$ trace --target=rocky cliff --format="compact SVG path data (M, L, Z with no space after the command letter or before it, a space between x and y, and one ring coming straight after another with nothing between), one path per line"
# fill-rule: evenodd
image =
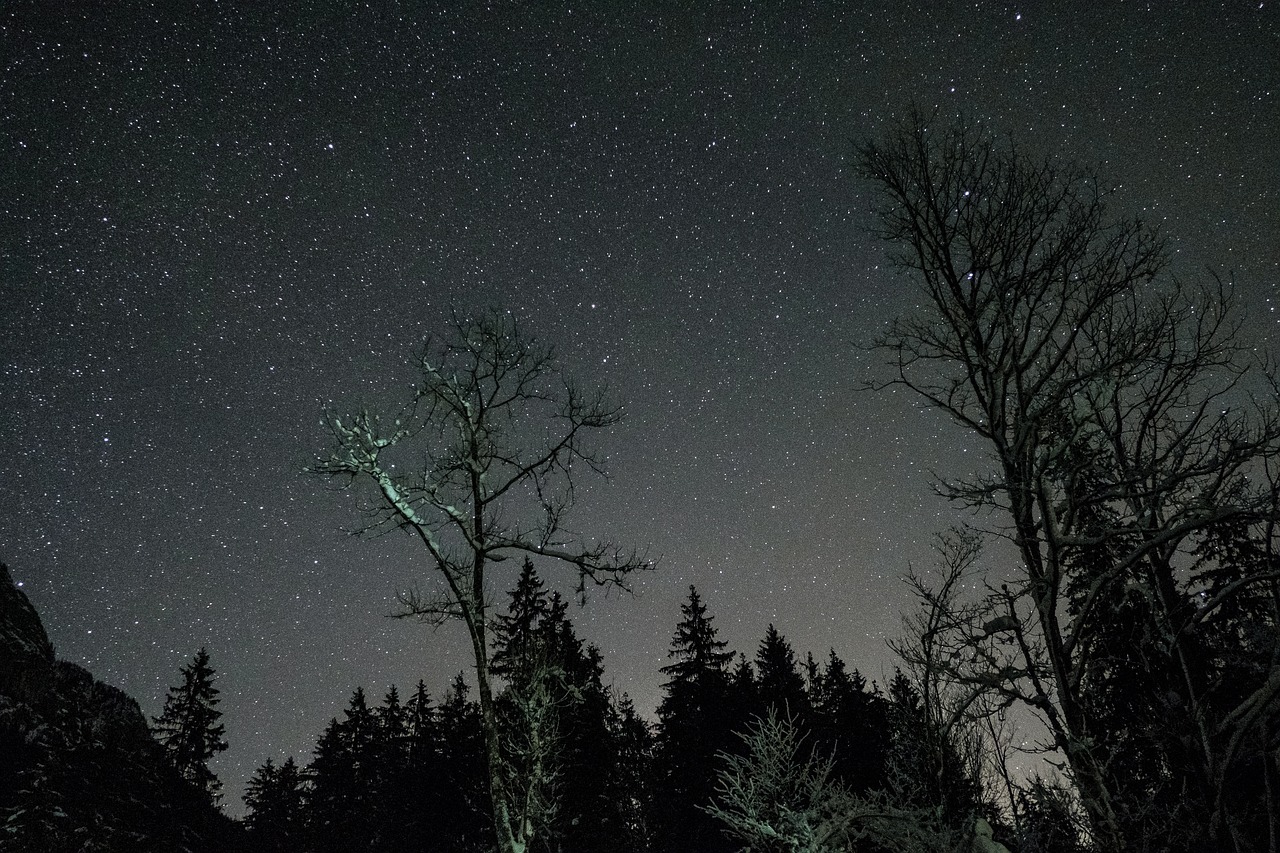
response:
M41 685L47 682L54 663L53 648L34 608L26 596L13 580L7 567L0 563L0 695L25 696L31 691L39 692Z
M78 665L58 661L38 614L5 567L0 564L0 851L59 853L75 851L224 851L236 848L236 826L216 809L203 793L184 782L170 766L152 736L138 703L119 689L103 684Z

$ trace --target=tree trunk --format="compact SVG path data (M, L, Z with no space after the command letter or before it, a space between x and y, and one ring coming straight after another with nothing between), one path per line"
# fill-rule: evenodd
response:
M483 624L475 625L468 618L468 627L470 631L476 663L478 698L485 745L485 755L495 833L499 853L525 853L528 846L528 826L513 827L512 810L508 791L503 775L503 759L501 753L497 719L490 679L487 657L487 639Z

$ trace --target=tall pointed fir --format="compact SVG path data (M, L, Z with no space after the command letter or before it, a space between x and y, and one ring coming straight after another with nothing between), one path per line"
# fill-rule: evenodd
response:
M652 767L654 755L654 735L649 723L640 716L629 696L625 693L610 703L608 722L615 758L612 772L608 774L605 794L614 805L619 823L615 853L648 853L653 850L652 835Z
M851 672L832 648L810 691L813 719L813 731L816 750L833 756L832 776L856 794L886 787L885 764L889 743L889 703L877 690L868 689L866 680L856 669Z
M529 678L537 656L537 638L536 629L540 620L548 613L548 596L543 583L530 559L525 558L516 586L509 593L511 600L506 613L497 616L493 628L493 640L494 650L491 663L491 671L507 680L508 684L517 684Z
M562 618L555 627L555 649L565 671L566 691L557 712L561 737L560 762L561 772L558 787L559 813L553 827L555 836L565 849L591 853L613 853L625 847L622 830L621 803L607 796L606 792L611 778L617 773L617 750L610 735L609 722L610 698L603 684L603 667L601 655L595 646L585 646L575 634L570 620Z
M221 783L207 765L211 758L228 747L224 739L225 727L219 723L221 712L217 710L219 690L213 685L216 670L210 665L208 651L202 647L196 654L191 663L181 669L182 685L170 688L161 714L153 720L153 731L172 764L186 780L205 792L216 801L220 795Z
M890 796L901 806L918 809L937 816L943 825L962 835L972 827L975 815L982 811L982 790L971 755L966 749L967 744L956 740L955 729L944 727L931 717L918 689L901 670L896 670L889 684L889 743L886 759L886 774Z
M757 651L756 666L760 696L766 710L773 710L778 716L793 719L802 731L810 730L809 701L804 678L800 672L793 649L786 639L778 632L773 624L769 624L766 633Z
M353 849L371 849L377 834L377 793L374 786L378 751L377 718L368 705L362 688L356 688L341 721L332 720L319 740L310 768L311 784L308 800L313 847L321 851L341 851Z
M617 752L609 727L610 699L602 681L603 668L599 651L578 638L568 617L566 601L557 593L547 594L531 561L526 560L505 614L495 619L492 671L508 682L497 700L507 768L525 779L524 787L543 799L530 807L532 816L544 826L547 845L580 853L611 852L625 847L623 805L606 793L616 770Z
M269 757L255 772L248 784L244 800L248 810L245 820L249 833L250 849L256 853L283 853L297 849L302 842L303 810L303 777L293 758L289 757L283 764L277 766Z
M353 810L359 793L355 790L354 770L341 725L336 718L332 718L317 742L307 773L310 782L306 797L307 831L313 848L321 853L336 849L351 840L345 832L350 823L345 819Z
M440 777L446 784L436 788L440 812L450 818L438 828L433 850L459 853L491 849L493 835L492 812L487 808L489 775L486 771L485 754L485 741L480 710L477 703L468 699L470 687L459 671L437 709L440 752Z
M420 679L406 707L406 731L408 760L410 767L416 770L433 768L438 760L440 748L437 726L437 714L424 681Z
M665 853L697 849L709 853L736 849L724 836L717 821L702 810L713 797L720 752L737 748L741 742L731 733L744 721L731 704L729 664L734 655L719 638L697 589L691 586L689 599L681 608L682 619L676 628L669 656L674 660L661 671L669 677L658 709L659 721L658 749L655 758L654 824L656 849Z
M423 680L419 681L404 707L404 733L399 778L384 795L390 802L391 809L397 816L397 824L388 837L392 850L409 850L422 843L422 839L435 839L440 833L440 827L457 818L446 801L451 782L445 778L441 756L442 745L437 712ZM436 843L431 849L445 851L447 847Z

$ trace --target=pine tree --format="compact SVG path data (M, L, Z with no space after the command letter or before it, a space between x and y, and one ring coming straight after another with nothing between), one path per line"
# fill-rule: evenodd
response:
M378 835L382 850L396 851L419 849L426 838L431 840L431 849L443 851L454 849L441 842L442 829L460 818L448 800L452 783L444 777L441 759L441 739L436 712L424 682L420 680L407 702L401 707L398 694L393 686L376 712L381 730L375 804L379 814Z
M293 758L289 757L282 765L276 766L270 758L258 769L250 780L244 799L248 812L245 819L253 844L253 849L265 853L281 853L296 849L301 839L303 816L303 782L302 775Z
M691 585L688 602L681 607L682 621L678 623L668 656L676 660L660 670L671 678L663 687L667 689L678 684L691 684L723 678L729 664L734 654L726 651L727 643L718 639L716 630L712 625L713 617L707 616L707 609L695 587Z
M748 719L750 711L733 705L728 666L734 655L719 638L697 589L691 586L689 600L681 607L682 618L675 631L669 656L675 660L661 670L670 677L658 710L660 723L656 758L652 825L655 829L655 847L670 853L695 849L709 853L734 849L723 835L717 822L702 810L713 797L717 770L720 764L719 753L739 749L742 742L731 733Z
M491 671L505 678L506 686L494 701L495 717L501 745L501 766L493 781L503 787L501 800L517 805L512 819L531 835L549 841L554 835L566 743L562 735L564 707L574 699L568 669L566 642L580 651L581 645L571 634L567 641L560 636L562 624L567 624L563 602L557 594L549 599L531 561L526 559L506 613L496 617L492 633L494 646Z
M417 769L433 766L438 759L440 746L438 737L436 712L424 682L420 679L413 695L406 706L406 719L407 757L410 767Z
M207 650L202 647L189 665L182 668L183 685L170 688L161 714L153 720L153 730L173 765L185 779L217 800L222 784L208 766L209 760L228 746L224 739L225 727L218 722L222 714L217 709L219 692L213 685L215 671L210 664Z
M890 745L888 750L886 775L891 793L902 805L935 811L946 825L961 831L971 826L974 814L978 812L981 799L980 785L971 775L951 734L931 718L916 687L901 670L896 670L889 686Z
M804 680L799 670L793 649L773 624L769 624L766 633L757 651L756 664L760 694L766 710L773 709L779 716L794 718L801 731L807 731L809 727L808 714L809 703Z
M536 629L539 623L548 613L548 595L531 559L525 558L515 589L510 591L511 600L506 613L497 616L493 630L494 651L491 663L491 671L513 682L530 676L537 644Z
M638 714L630 697L624 693L619 700L609 703L608 725L614 758L613 770L606 779L605 798L613 805L618 821L614 849L619 853L646 853L653 848L650 820L652 797L652 767L654 756L654 737L648 723Z
M395 763L399 763L399 756L404 750L407 733L407 709L401 704L396 686L392 684L385 695L382 704L375 712L375 716L385 760Z
M353 762L343 734L342 726L336 718L332 718L317 742L308 771L310 783L306 798L307 829L316 851L338 851L348 840L348 816L353 810L356 799Z
M370 792L376 769L379 737L379 722L373 710L369 707L363 688L357 687L344 714L345 718L341 724L342 735L353 764L354 782L358 789Z
M729 677L728 693L726 699L727 707L734 709L734 719L750 720L765 714L765 706L755 668L743 653L738 653L736 663Z
M312 843L321 851L340 851L354 849L374 849L378 834L378 803L377 778L379 747L378 720L369 707L363 689L358 687L353 693L341 721L332 719L317 744L314 757L309 769L312 781L308 798Z
M885 764L889 741L889 704L878 691L868 690L866 679L855 669L851 673L832 648L827 660L810 692L813 711L815 746L821 753L833 755L832 776L856 794L886 786Z
M497 618L494 630L493 670L509 682L496 703L504 739L504 760L516 786L525 788L531 818L542 823L537 832L550 846L587 853L618 850L623 827L622 804L607 794L617 769L617 751L609 728L610 698L602 682L603 666L598 648L583 645L568 617L568 603L557 593L547 594L531 562L526 560L506 613Z
M413 778L409 760L410 744L409 733L410 709L401 704L397 687L392 684L384 697L381 705L373 711L375 734L370 752L372 759L367 778L371 794L369 808L372 818L369 850L401 850L411 847L415 837L413 816L422 806L413 796L419 792Z
M480 710L476 703L468 700L470 688L462 673L458 673L438 708L437 716L441 749L436 802L440 812L449 819L439 827L436 849L443 851L470 851L486 849L493 836L492 816L488 808L488 775L485 763L485 749Z
M560 625L558 645L567 677L567 690L559 707L560 750L557 795L558 812L553 835L561 841L564 849L592 853L611 853L619 848L623 824L623 804L608 796L609 781L618 773L618 754L609 727L610 698L603 684L603 666L599 650L593 646L584 647L573 632L571 623L566 620Z

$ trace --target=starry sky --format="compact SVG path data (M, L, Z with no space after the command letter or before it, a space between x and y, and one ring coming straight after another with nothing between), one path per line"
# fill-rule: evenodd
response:
M932 493L930 475L981 468L981 449L936 414L901 396L860 391L878 362L865 348L889 318L914 305L910 283L885 268L883 247L869 236L869 191L849 171L853 147L911 104L979 119L1039 153L1090 162L1116 189L1114 210L1159 224L1182 276L1233 271L1255 344L1273 346L1280 281L1280 13L1272 2L658 2L16 2L0 10L0 552L40 612L59 654L132 694L152 716L197 647L211 650L231 749L215 762L234 812L245 780L266 757L308 759L316 736L359 684L375 697L423 678L437 695L469 661L461 625L434 630L390 618L395 592L423 577L424 558L407 538L352 539L341 532L359 522L353 497L300 473L328 445L321 410L400 401L415 378L412 359L425 334L442 329L450 310L506 309L558 352L583 385L608 385L628 419L600 439L612 477L584 490L573 527L648 549L661 566L635 583L636 596L597 596L571 618L604 655L607 680L652 711L680 603L696 583L730 646L751 655L770 622L802 653L830 648L878 681L893 663L885 647L909 601L901 576L909 564L929 566L931 536L963 516ZM567 590L572 578L547 570L549 582Z

